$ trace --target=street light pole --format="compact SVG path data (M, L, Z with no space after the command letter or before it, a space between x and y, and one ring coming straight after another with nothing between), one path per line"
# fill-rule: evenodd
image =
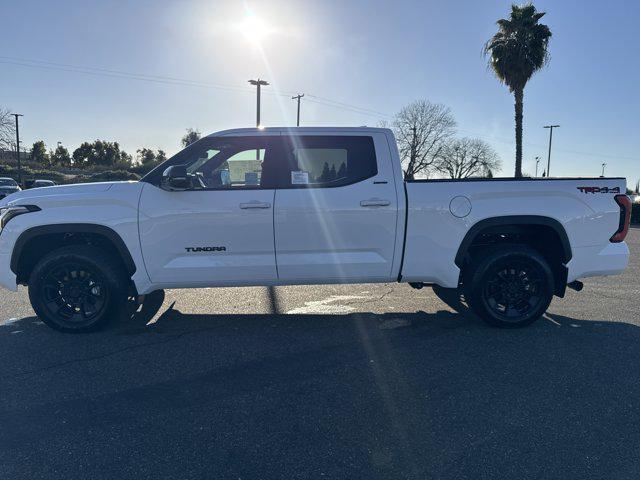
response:
M260 122L260 118L261 96L261 86L266 86L270 84L266 81L262 80L258 78L259 79L253 80L249 80L248 83L257 87L257 100L256 123L256 127L260 127L261 123Z
M300 124L300 108L301 98L305 97L304 96L304 94L299 94L295 96L290 97L293 99L291 100L297 100L297 125L299 128Z
M538 168L540 161L540 157L538 156L535 157L536 162L535 175L535 177L538 177Z
M548 154L548 163L546 172L546 176L549 177L550 175L550 163L551 151L552 139L553 129L556 128L560 127L560 125L548 125L543 127L546 128L550 129L549 145Z
M21 169L20 150L19 127L19 123L18 118L24 115L15 113L11 115L15 116L16 143L16 153L17 157L18 177L18 184L22 183Z

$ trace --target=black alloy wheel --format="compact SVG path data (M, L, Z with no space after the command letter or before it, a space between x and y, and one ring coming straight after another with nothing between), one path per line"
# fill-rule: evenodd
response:
M131 281L127 276L120 261L99 248L87 245L74 245L57 249L44 256L34 267L28 283L30 300L35 312L42 321L56 330L73 333L87 332L97 330L112 320L126 317L128 297Z
M467 268L464 274L465 297L474 312L491 325L506 328L515 328L525 326L540 318L546 311L553 297L554 287L554 276L547 260L537 251L527 245L504 245L490 248L476 254L476 258Z

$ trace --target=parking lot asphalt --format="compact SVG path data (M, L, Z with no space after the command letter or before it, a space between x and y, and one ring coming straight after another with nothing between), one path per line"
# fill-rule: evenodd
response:
M0 479L204 478L219 479L405 478L410 479L587 479L637 479L640 473L640 229L633 229L627 239L632 252L631 267L620 277L587 279L582 293L569 291L564 299L555 299L547 315L530 327L513 331L490 328L468 312L453 294L429 289L415 290L404 284L218 289L167 292L163 307L152 317L143 314L95 334L71 335L54 332L34 317L25 291L0 293Z

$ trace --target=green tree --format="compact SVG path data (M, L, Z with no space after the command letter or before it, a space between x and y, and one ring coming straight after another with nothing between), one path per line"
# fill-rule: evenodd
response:
M328 163L329 162L324 162L323 169L320 176L315 180L319 182L324 182L329 181L330 177L330 169Z
M515 101L515 123L516 153L515 176L522 177L522 128L524 88L534 73L544 67L548 62L549 57L548 48L548 43L552 33L547 25L538 22L546 13L537 11L531 3L520 6L512 5L509 19L501 19L496 22L499 28L497 33L486 43L484 49L485 55L489 57L489 65L500 82L504 83L514 95Z
M347 170L345 162L342 162L338 170L337 174L337 178L339 179L346 178L347 176Z
M182 137L181 141L181 145L186 148L186 147L195 142L201 138L201 133L198 131L194 129L190 128L188 128L186 134Z
M79 168L84 168L88 166L93 163L93 148L91 143L87 142L83 142L79 147L75 149L72 155L73 162L73 166Z
M156 153L151 149L147 148L137 149L137 159L140 164L145 165L150 165L156 163Z
M151 149L147 148L142 148L137 150L136 157L138 164L151 168L167 160L166 153L162 150L158 148L157 152Z
M68 150L62 145L58 145L55 151L50 151L50 163L52 166L67 167L71 166L71 157Z
M33 143L31 151L31 160L43 166L49 166L50 162L49 155L46 149L44 141L40 140Z
M79 168L91 168L96 167L125 169L131 167L132 157L124 151L120 149L118 142L110 142L97 139L94 143L84 142L72 153L73 164Z

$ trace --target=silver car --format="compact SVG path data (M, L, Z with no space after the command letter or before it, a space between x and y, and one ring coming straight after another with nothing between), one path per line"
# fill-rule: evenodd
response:
M16 181L11 178L5 177L0 177L0 200L11 194L16 192L21 191L21 189Z

